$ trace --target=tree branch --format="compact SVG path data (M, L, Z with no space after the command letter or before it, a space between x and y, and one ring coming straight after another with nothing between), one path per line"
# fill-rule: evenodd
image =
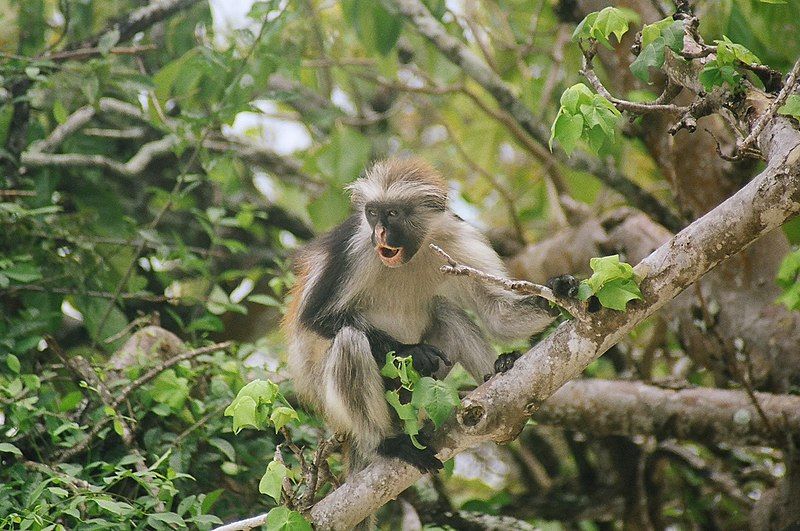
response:
M741 251L759 237L777 228L790 217L800 212L800 134L786 118L775 117L758 137L762 152L768 154L769 163L766 169L745 187L713 210L690 225L643 260L636 270L647 275L640 285L645 300L631 305L626 313L603 309L586 322L570 321L562 324L548 337L519 359L510 371L492 378L464 399L455 419L450 421L437 435L438 457L445 460L466 449L488 440L503 442L515 438L527 420L548 397L647 318L705 273L727 258ZM340 529L351 527L413 483L420 476L416 468L397 460L379 459L315 505L310 514L316 527Z
M511 115L524 130L542 146L547 146L550 135L549 127L540 122L521 99L517 97L512 88L463 43L448 33L446 29L430 13L420 0L383 0L392 9L405 16L415 29L428 40L446 57L480 85L497 101L498 105ZM556 152L556 157L565 165L576 170L590 172L621 194L633 205L642 210L665 226L674 231L678 230L684 225L673 212L640 186L621 175L610 165L578 151L569 157L559 147Z
M593 379L582 379L568 382L550 397L531 417L538 423L557 426L598 436L615 435L635 436L640 435L691 440L709 444L725 443L780 447L786 442L780 431L771 430L761 419L748 394L742 391L708 388L666 389L642 382ZM800 433L800 396L765 393L756 393L760 405L771 424L789 432Z

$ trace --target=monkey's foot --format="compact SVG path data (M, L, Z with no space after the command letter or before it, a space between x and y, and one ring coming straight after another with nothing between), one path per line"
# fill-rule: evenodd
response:
M435 472L443 468L443 463L436 457L435 452L428 444L426 448L421 450L415 447L408 435L404 434L387 438L382 441L378 448L378 454L388 457L394 457L402 460L414 466L422 473ZM428 443L427 438L421 436L417 438L424 444Z
M404 356L411 356L414 368L423 376L432 376L439 368L440 361L446 366L450 366L451 362L441 350L431 345L422 343L405 345L398 354Z
M512 351L514 352L504 353L499 355L494 364L495 373L502 373L506 372L511 369L518 358L521 357L522 353L518 351Z

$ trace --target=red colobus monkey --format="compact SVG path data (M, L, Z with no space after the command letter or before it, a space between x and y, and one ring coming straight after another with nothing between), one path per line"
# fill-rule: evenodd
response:
M501 341L527 338L545 329L559 313L542 298L515 294L470 278L445 275L438 270L443 261L427 244L436 243L457 261L496 275L507 275L501 261L481 233L447 209L447 184L436 171L420 160L381 160L349 186L355 213L342 224L308 244L295 259L297 281L285 323L288 340L288 363L300 398L323 414L330 427L345 435L350 447L350 473L363 469L377 454L401 458L425 472L443 467L430 446L423 450L416 448L394 420L384 396L384 382L379 372L389 351L412 358L414 367L422 374L443 377L452 363L459 362L479 383L492 371L497 354L467 312L474 314L489 335Z

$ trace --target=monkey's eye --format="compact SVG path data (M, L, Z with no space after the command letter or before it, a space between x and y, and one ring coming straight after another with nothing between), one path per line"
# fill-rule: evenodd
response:
M373 217L377 216L377 214L376 210L372 209L367 209L367 214L369 217Z
M389 210L387 213L388 216L393 217L397 216L398 215L398 211L393 209L394 210Z

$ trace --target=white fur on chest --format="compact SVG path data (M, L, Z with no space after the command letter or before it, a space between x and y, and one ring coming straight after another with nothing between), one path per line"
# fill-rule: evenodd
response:
M417 343L421 341L422 336L430 326L433 306L433 299L438 287L444 279L442 275L436 271L436 264L427 259L427 249L422 249L423 256L416 256L414 260L399 268L391 269L379 264L372 272L369 289L364 292L368 295L361 299L359 305L367 321L377 329L382 330L403 343Z

